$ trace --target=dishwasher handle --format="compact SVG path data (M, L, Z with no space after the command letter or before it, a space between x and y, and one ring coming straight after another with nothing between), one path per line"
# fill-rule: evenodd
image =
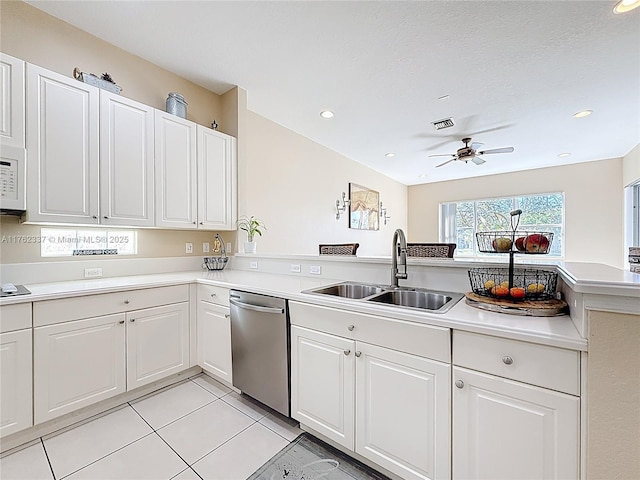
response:
M242 302L236 300L230 297L230 303L240 308L242 308L263 313L282 314L286 311L282 308L278 308L262 306L255 305Z

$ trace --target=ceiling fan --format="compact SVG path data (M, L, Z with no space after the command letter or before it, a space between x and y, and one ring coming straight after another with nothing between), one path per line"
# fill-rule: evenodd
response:
M429 157L436 157L441 156L454 157L449 160L441 164L436 166L436 168L456 160L462 161L466 163L470 160L477 165L485 163L484 159L480 158L480 156L485 154L506 153L510 153L514 151L514 147L508 147L500 148L478 151L477 149L483 145L482 143L476 142L471 143L472 139L468 137L461 139L465 146L457 150L455 154L443 154L429 155Z

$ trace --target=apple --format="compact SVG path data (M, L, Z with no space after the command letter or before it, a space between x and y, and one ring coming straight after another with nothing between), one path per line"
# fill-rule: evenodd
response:
M549 241L547 237L543 235L538 233L534 233L527 236L524 241L525 248L528 253L547 253L549 246Z
M518 237L515 242L515 246L518 251L525 251L525 237Z
M511 251L512 243L511 239L504 237L499 237L492 241L492 246L496 252L507 252Z
M524 298L526 293L524 288L520 287L514 287L510 289L510 296L513 298L520 299Z

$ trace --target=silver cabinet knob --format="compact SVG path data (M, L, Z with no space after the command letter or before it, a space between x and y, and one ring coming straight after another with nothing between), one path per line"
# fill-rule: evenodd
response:
M133 318L129 320L131 321L129 322L133 322L131 323L135 322L135 318Z
M509 365L513 364L513 358L507 355L502 357L502 360L504 364Z
M94 215L93 214L92 218L97 220L98 218L98 216Z
M198 223L195 221L191 222L195 225Z
M347 327L349 331L353 331L355 327L354 325L350 325Z
M455 386L460 389L462 389L464 386L464 382L461 380L456 380L455 382Z
M346 350L344 350L345 357L346 355L347 357L350 353L350 350L348 349Z
M124 324L125 322L126 321L122 320L118 322L120 324Z
M130 302L128 299L126 301L125 299L123 303L126 305L128 305Z
M211 293L210 295L211 297L215 297L218 295L215 293Z
M360 351L356 351L355 354L356 357L360 357L361 356L361 352Z
M225 314L225 316L224 314L225 318L230 318L230 314Z
M103 216L104 219L108 219L109 217L105 215L106 216Z
M204 222L199 222L200 225L204 225Z

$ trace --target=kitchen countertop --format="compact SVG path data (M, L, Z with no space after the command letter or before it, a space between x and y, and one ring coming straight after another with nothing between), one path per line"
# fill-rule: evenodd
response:
M0 299L0 305L49 300L87 295L181 284L200 283L250 291L262 294L281 297L291 300L350 310L357 312L434 325L577 350L587 351L587 340L580 336L569 316L547 317L534 317L495 313L477 309L468 305L462 300L443 315L414 309L322 295L301 293L305 290L344 281L340 279L317 278L233 270L219 271L198 271L118 277L101 279L24 285L33 293L26 295Z

